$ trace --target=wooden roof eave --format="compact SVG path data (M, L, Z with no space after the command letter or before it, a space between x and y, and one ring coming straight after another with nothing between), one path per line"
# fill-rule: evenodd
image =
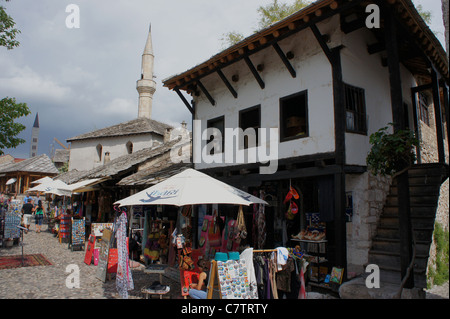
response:
M448 59L445 51L439 41L429 27L423 20L415 8L411 0L389 0L388 2L392 5L397 5L398 18L404 21L403 27L409 29L411 35L413 35L417 46L422 49L426 56L425 58L426 62L429 62L434 65L437 70L447 83L449 83L449 78Z
M163 81L163 85L172 90L183 90L187 91L192 90L192 86L198 79L214 73L263 49L268 47L293 34L309 26L305 24L317 23L337 13L340 6L336 0L323 0L312 4L284 19L250 36L238 43L212 57L208 60L182 73L169 78ZM363 0L358 0L346 4L345 7L355 5Z
M227 49L212 57L207 61L178 75L169 78L163 81L164 86L172 90L184 90L190 93L196 89L198 80L206 76L214 73L267 47L272 46L287 37L344 10L368 2L362 0L350 1L342 4L342 1L330 0L324 0L316 2L286 18L252 35ZM447 55L438 41L432 32L417 12L410 0L387 0L388 4L395 7L404 23L405 21L405 27L409 29L412 34L419 35L420 42L419 46L425 52L427 59L433 63L439 72L444 78L447 83L449 82L449 75Z

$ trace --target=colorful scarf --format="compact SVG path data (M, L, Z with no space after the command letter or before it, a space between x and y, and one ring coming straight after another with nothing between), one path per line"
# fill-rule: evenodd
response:
M128 299L128 290L134 290L134 285L131 272L129 266L129 260L127 240L126 234L126 230L127 220L126 213L123 212L117 221L116 226L117 231L116 233L117 245L118 257L118 261L116 279L116 287L118 291L120 296L124 299Z

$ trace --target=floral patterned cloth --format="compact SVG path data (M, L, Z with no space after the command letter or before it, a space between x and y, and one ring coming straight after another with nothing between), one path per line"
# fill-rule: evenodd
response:
M116 287L118 291L120 296L124 299L128 299L128 291L134 289L134 285L131 271L129 267L129 258L126 231L127 220L126 213L122 213L118 219L116 223L116 233L118 256L118 261L116 279Z

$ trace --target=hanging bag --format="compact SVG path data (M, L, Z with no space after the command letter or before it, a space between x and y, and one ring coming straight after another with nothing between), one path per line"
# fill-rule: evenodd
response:
M209 223L208 236L208 240L210 247L214 247L222 245L221 244L221 233L219 225L217 221L218 215L216 210L214 210L214 213Z
M247 237L247 233L244 216L242 208L242 206L239 207L239 208L237 220L237 225L235 226L236 234L234 240L235 242L240 243L241 239L245 239Z

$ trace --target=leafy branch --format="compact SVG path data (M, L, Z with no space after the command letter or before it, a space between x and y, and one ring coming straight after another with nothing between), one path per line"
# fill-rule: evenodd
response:
M21 31L15 28L14 29L15 23L12 17L7 14L3 6L0 5L0 46L5 46L9 51L15 47L19 46L19 42L15 39L17 34ZM10 0L5 0L8 1Z
M419 146L419 141L415 135L415 133L410 130L399 130L391 134L387 133L389 128L387 125L371 135L369 140L372 147L366 159L366 162L371 172L375 175L393 175L411 166L416 161L416 155L413 148ZM389 125L394 126L390 122Z

